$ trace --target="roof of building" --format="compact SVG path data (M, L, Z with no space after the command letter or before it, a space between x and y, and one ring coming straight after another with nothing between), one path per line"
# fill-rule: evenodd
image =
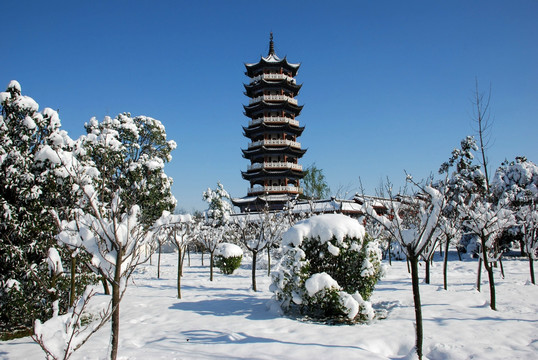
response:
M282 134L283 132L287 132L299 136L301 135L305 128L301 126L296 126L289 123L281 123L279 124L263 122L257 125L247 127L243 126L244 134L246 137L250 137L263 134L272 132Z
M258 147L250 149L242 149L243 155L244 157L249 159L254 156L268 154L291 154L292 156L299 157L303 156L306 153L307 149L301 149L289 146L279 147L281 146L265 146L263 145Z
M293 77L295 76L300 66L300 63L289 63L286 58L280 59L276 54L274 48L273 36L271 32L270 38L269 51L267 56L265 57L262 56L260 60L256 63L246 63L245 66L247 70L246 75L252 77L255 71L261 68L268 67L276 66L280 66L287 69L291 71Z
M292 82L285 79L273 81L262 79L253 83L247 84L243 84L246 91L245 94L248 96L252 96L257 90L266 89L279 89L283 88L288 90L294 94L294 96L297 96L303 84L296 84Z

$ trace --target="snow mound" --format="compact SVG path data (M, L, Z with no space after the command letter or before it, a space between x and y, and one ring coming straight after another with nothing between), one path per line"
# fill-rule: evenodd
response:
M243 255L243 253L242 249L238 246L234 244L228 243L223 243L219 244L215 253L217 255L219 255L225 258L235 257L239 257Z
M296 246L301 245L303 238L313 238L318 239L322 244L334 238L341 244L346 236L359 239L363 239L365 235L365 229L357 220L341 214L324 214L315 216L297 223L283 235L283 244L287 246L291 245Z
M309 296L313 296L320 291L324 289L331 289L329 288L341 289L336 280L335 281L331 276L324 272L322 273L317 273L312 275L305 283L305 287L307 291Z

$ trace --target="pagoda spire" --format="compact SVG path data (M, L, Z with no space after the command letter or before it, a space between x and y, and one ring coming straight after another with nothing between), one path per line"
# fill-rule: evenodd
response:
M273 34L274 33L270 32L270 36L269 51L268 56L273 55L275 55L274 44L273 38Z

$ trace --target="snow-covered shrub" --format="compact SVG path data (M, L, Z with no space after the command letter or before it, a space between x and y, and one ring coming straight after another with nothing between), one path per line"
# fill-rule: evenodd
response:
M228 243L219 244L215 253L215 264L223 273L227 275L232 274L235 270L239 268L241 264L243 253L242 249L238 246L234 244Z
M297 309L303 314L316 319L333 319L339 321L367 321L373 319L374 313L368 300L383 272L381 261L382 254L378 246L366 233L363 226L356 220L341 214L326 214L312 217L297 223L283 235L284 255L277 271L273 272L273 282L270 290L274 292L274 299L278 301L283 310L288 312Z

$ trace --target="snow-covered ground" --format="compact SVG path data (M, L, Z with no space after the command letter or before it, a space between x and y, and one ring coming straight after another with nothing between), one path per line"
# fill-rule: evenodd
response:
M176 298L176 254L164 254L161 270L161 279L157 279L156 254L153 259L153 265L145 264L137 268L122 304L119 359L351 359L401 359L414 357L414 312L410 277L407 272L405 262L393 262L385 277L378 285L371 300L375 308L387 310L387 317L367 325L348 325L332 326L282 317L267 307L271 294L268 290L270 280L262 270L258 271L258 292L250 291L250 269L244 264L235 274L227 276L217 273L215 281L210 282L208 267L202 267L200 255L193 255L190 267L185 264L181 301ZM504 259L506 279L502 279L496 271L498 311L491 311L488 303L489 295L487 283L483 281L482 294L474 289L477 261L450 261L449 291L442 290L442 263L438 260L432 269L432 284L421 284L425 336L424 355L430 359L538 359L538 286L530 285L527 260L522 259ZM45 354L29 337L0 343L0 359L43 359ZM102 329L74 354L73 359L107 359L109 351L108 347L110 331L108 326Z

